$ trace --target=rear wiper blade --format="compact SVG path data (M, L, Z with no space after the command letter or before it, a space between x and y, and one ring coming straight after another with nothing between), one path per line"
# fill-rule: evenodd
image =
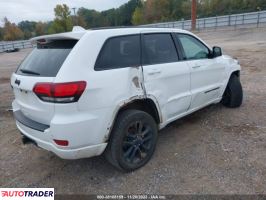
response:
M25 69L20 69L20 71L27 74L40 75L39 73L29 70Z

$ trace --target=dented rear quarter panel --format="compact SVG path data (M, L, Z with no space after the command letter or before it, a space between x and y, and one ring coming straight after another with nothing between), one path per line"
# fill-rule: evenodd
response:
M97 71L94 68L98 55L103 45L108 38L125 34L120 32L116 35L102 31L89 32L81 38L64 63L57 76L55 82L63 82L84 80L88 83L86 89L76 105L79 111L84 113L89 112L94 113L98 110L105 110L104 116L99 117L101 127L98 127L98 131L100 135L104 135L102 143L107 139L114 119L120 108L126 104L137 99L145 98L145 94L143 84L142 67L140 66ZM78 67L75 71L75 63Z

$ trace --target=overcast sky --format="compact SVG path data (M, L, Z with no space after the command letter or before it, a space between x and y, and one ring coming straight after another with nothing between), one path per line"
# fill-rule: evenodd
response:
M5 16L12 22L18 23L23 20L44 21L48 21L54 18L53 8L58 4L63 4L63 3L67 4L70 8L74 7L78 8L83 7L90 9L94 9L100 11L105 10L111 8L115 8L127 2L129 0L0 0L0 25L3 25L3 20L2 20Z

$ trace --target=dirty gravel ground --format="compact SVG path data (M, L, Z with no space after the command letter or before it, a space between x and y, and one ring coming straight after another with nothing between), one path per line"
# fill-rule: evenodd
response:
M130 193L134 194L149 193L172 194L245 194L266 193L266 77L266 28L258 29L243 29L235 31L228 31L197 33L204 39L212 45L219 45L228 53L238 58L243 68L241 78L245 95L243 105L237 109L228 109L218 104L210 106L171 124L160 132L157 149L153 158L146 166L132 173L124 174L115 170L101 157L71 161L61 159L49 152L42 150L30 145L23 146L11 114L5 110L10 108L13 96L10 89L9 78L11 73L30 50L23 50L17 53L0 54L0 164L0 187L55 187L57 193L102 194Z

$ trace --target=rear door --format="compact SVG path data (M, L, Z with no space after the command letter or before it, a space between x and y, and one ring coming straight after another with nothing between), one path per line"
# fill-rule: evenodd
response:
M144 83L147 95L150 95L156 98L160 106L164 121L168 122L172 120L181 114L187 111L189 107L191 98L190 89L190 70L188 64L185 62L180 60L178 54L176 47L174 43L173 36L171 33L154 33L142 32L142 59L144 78Z
M14 72L11 78L11 85L12 85L15 97L15 101L14 102L16 110L20 110L25 116L37 122L45 124L49 124L53 116L54 112L54 103L49 103L42 101L33 93L33 89L36 83L53 82L55 77L60 69L66 58L77 41L75 40L60 40L58 41L51 41L46 43L38 44L36 48L30 53L20 65L15 73Z
M113 36L111 32L109 37L107 37L102 47L98 56L95 64L94 71L88 76L90 91L88 95L88 103L87 107L95 108L112 107L122 106L131 99L131 100L140 96L145 95L142 86L143 75L142 77L141 59L140 38L140 34L121 35ZM103 39L107 36L103 34L102 39Z
M225 72L225 68L223 64L219 63L218 59L214 58L210 58L210 51L208 47L195 37L191 35L178 33L177 36L180 45L183 50L184 57L191 70L191 93L192 97L190 109L192 110L205 105L218 98L220 89L221 89L223 77Z

